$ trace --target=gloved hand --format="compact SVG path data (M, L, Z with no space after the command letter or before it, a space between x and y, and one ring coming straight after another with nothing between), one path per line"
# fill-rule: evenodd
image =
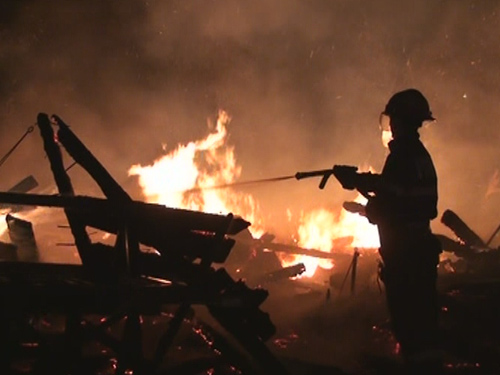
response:
M335 165L333 169L333 174L341 184L343 188L349 190L353 190L356 188L357 172L358 167L351 166L339 165Z
M384 207L376 196L369 198L367 203L365 206L365 215L369 222L373 224L378 224L383 216L383 213Z

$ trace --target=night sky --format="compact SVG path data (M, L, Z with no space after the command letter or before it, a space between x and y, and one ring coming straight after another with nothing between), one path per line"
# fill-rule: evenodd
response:
M207 118L214 118L221 107L232 115L229 143L235 147L237 160L242 167L241 180L282 176L309 169L324 169L336 164L369 165L380 170L386 154L378 128L378 117L392 93L410 87L419 88L428 99L437 122L420 131L438 170L440 195L439 212L452 208L485 238L500 223L500 192L485 197L490 179L500 167L500 105L500 0L421 0L417 2L349 0L262 0L150 1L2 0L0 7L0 151L2 157L36 119L38 112L59 114L125 188L135 195L136 181L126 175L129 167L137 163L148 164L162 154L162 143L169 148L207 135ZM335 206L348 196L333 179L324 191L317 190L318 181L282 182L248 190L259 199L264 213L281 212L289 205L306 208L324 205ZM37 129L1 168L1 189L6 189L29 173L34 175L43 185L52 179ZM71 171L77 191L88 183L80 170Z

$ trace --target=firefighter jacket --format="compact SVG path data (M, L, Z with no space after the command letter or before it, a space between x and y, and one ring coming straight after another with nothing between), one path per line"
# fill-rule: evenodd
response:
M381 247L381 254L384 258L384 252L391 252L395 249L409 243L414 247L419 245L426 246L422 241L428 242L432 235L430 229L430 221L437 216L437 175L430 155L419 138L419 134L415 132L414 134L392 140L389 144L390 153L387 158L381 174L377 176L376 182L371 190L375 193L369 200L366 209L367 216L370 221L378 225Z

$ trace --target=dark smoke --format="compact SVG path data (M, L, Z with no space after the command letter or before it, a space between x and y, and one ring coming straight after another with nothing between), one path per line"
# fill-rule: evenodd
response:
M56 113L64 119L119 181L137 195L136 183L126 176L128 168L135 163L149 164L161 154L162 142L169 147L205 136L207 118L214 117L220 107L232 114L230 141L243 168L242 180L293 174L300 170L328 168L336 163L381 166L385 156L377 126L378 115L391 95L402 88L417 87L428 97L438 122L421 133L434 157L440 180L440 212L452 208L485 238L499 222L499 193L485 197L488 182L500 165L498 158L500 81L499 2L476 0L427 0L418 2L345 0L169 1L150 1L3 0L0 6L0 114L1 128L0 149L6 152L35 120L38 112ZM267 215L281 217L286 207L291 206L298 210L323 205L337 206L347 196L333 180L324 191L317 191L317 181L270 184L252 190ZM33 174L48 185L52 179L36 130L2 168L2 184L5 189L27 174ZM77 187L91 185L77 169L71 172Z

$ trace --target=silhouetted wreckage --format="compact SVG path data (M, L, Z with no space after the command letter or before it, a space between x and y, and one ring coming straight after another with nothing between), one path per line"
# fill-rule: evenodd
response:
M330 260L336 264L341 266L351 261L352 255L348 254L353 237L344 237L333 240L331 252L322 251L314 249L306 248L292 244L276 242L274 234L266 233L259 238L255 238L247 231L242 231L233 237L236 241L235 250L228 262L228 266L236 268L238 273L252 285L264 285L293 278L300 275L306 271L305 265L299 261L293 264L287 266L283 266L277 254L280 254L282 257L287 255L294 256L298 255ZM320 284L315 286L324 289ZM305 284L304 279L300 283Z
M95 341L111 350L116 355L116 374L195 373L211 370L224 374L235 368L244 373L285 374L286 370L264 343L276 332L268 314L259 307L269 294L262 288L249 288L243 281L234 281L224 268L214 266L224 263L236 241L230 237L244 230L251 224L234 214L220 215L171 208L132 200L122 188L61 119L56 116L50 118L44 113L38 115L37 122L59 195L26 194L17 190L0 193L0 204L55 207L63 208L82 264L76 265L0 261L0 296L2 303L0 314L0 365L4 373L11 371L15 357L27 348L19 334L24 321L34 314L60 313L65 316L62 351L57 358L52 358L46 342L42 339L30 348L41 353L32 366L32 373L89 373L83 364L88 362L84 355L86 343ZM192 314L192 305L204 305L217 323L227 331L225 336L204 325L215 355L210 359L170 369L165 357L184 321ZM90 174L105 195L106 199L75 195L70 179L63 165L60 147L58 141L76 162ZM165 314L166 307L171 316L152 353L144 353L141 317ZM30 224L12 216L8 220L11 234L19 240L29 240ZM95 228L117 236L113 246L91 241L86 227ZM111 334L110 328L121 322L123 326L121 338ZM228 344L227 336L239 345ZM58 127L56 143L53 126ZM88 317L98 315L97 321Z
M441 222L451 230L453 236L438 234L444 253L440 265L440 275L437 279L440 283L441 326L443 346L446 350L449 357L449 367L465 374L495 374L500 372L500 364L498 360L498 352L499 344L498 333L500 328L498 317L500 310L500 284L499 280L500 260L500 248L493 246L499 233L500 227L496 228L488 239L484 240L455 213L451 210L446 210L441 217ZM455 257L451 259L447 253L452 253Z
M500 233L500 226L497 227L488 240L483 241L479 235L474 231L453 211L448 209L443 214L440 221L449 228L453 233L455 238L451 238L445 235L439 234L437 235L442 245L443 250L453 253L460 260L452 262L448 260L444 260L443 266L450 265L453 269L453 273L459 277L470 276L475 277L486 278L497 277L500 266L500 248L496 248L492 245L493 241Z
M0 192L0 209L8 207L12 213L27 206L63 207L82 265L40 264L32 224L11 214L6 216L11 244L0 242L3 259L0 263L0 297L3 303L0 315L0 374L11 371L17 359L30 352L30 373L91 374L87 349L88 342L95 342L109 350L116 361L114 374L199 374L214 370L214 374L287 374L286 369L265 345L275 332L275 328L268 315L259 308L269 295L266 290L256 286L287 280L304 272L305 264L297 263L284 268L275 253L305 255L332 260L339 272L331 274L327 287L336 287L341 291L349 278L353 294L357 278L376 273L374 251L358 263L359 249L352 249L350 237L335 239L330 253L277 242L271 233L255 240L248 230L250 223L234 215L215 215L134 201L130 197L61 119L40 114L37 122L59 195L26 194L39 183L30 175L6 192ZM500 249L491 246L500 228L485 242L450 209L440 219L455 234L456 238L438 235L444 250L452 252L461 259L465 271L453 274L465 281L471 275L494 275L499 269ZM225 335L198 319L196 328L207 341L214 355L171 365L169 356L185 322L192 319L194 305L205 306L215 322L226 330ZM60 144L96 182L105 195L105 199L76 195L61 156ZM60 313L65 317L59 351L50 349L54 339L45 337L32 321L33 316ZM144 318L162 316L163 327L153 327L158 337L153 348L146 352ZM91 241L87 228L94 228L116 236L114 245ZM247 272L240 275L248 281L235 281L227 271L232 265L245 267ZM364 214L364 206L354 202L344 202L344 208L353 213ZM330 293L325 285L310 283L313 288ZM58 127L56 138L52 126Z
M35 239L32 224L28 221L16 217L12 214L23 210L25 206L12 204L0 204L0 212L9 212L6 216L6 221L8 229L8 233L10 238L10 243L0 241L0 249L1 259L13 261L38 261L38 250ZM11 193L26 193L38 186L38 182L31 174L17 183L7 191Z

